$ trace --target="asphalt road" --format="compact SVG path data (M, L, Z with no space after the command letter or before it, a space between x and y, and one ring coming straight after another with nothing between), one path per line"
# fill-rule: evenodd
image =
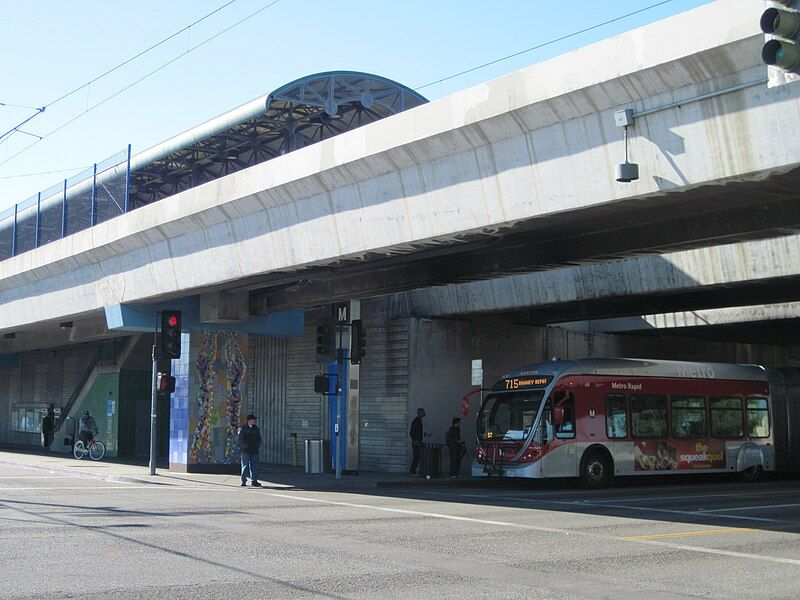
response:
M640 598L650 600L673 598L800 598L800 481L751 484L678 480L656 485L625 484L603 492L584 491L571 486L505 483L454 488L428 487L342 493L237 487L235 478L169 485L111 483L0 467L0 598L405 598Z

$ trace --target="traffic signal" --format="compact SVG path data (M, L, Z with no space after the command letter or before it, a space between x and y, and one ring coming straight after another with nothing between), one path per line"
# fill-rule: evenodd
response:
M763 13L760 22L761 29L768 37L762 49L762 59L764 63L785 73L797 73L800 68L800 42L799 38L800 30L800 0L773 0Z
M316 362L321 363L327 363L335 359L336 341L336 324L334 318L322 318L316 320Z
M161 314L161 328L159 340L159 357L163 359L176 359L181 357L181 311L163 311Z
M352 321L351 326L351 345L350 358L351 364L360 364L361 360L366 354L366 338L364 325L362 319Z
M328 375L321 374L315 376L314 383L314 389L315 393L323 394L328 395L330 392L330 379Z
M169 374L165 373L157 373L157 392L160 394L164 394L168 395L173 393L175 390L176 381L175 377Z

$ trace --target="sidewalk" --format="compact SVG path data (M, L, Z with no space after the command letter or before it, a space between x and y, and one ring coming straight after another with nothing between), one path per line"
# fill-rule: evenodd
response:
M224 474L178 473L169 472L166 468L158 468L156 476L150 476L148 465L103 461L96 462L85 460L80 461L62 454L46 454L34 451L15 451L0 450L0 466L6 466L111 482L160 485L212 484L239 486L239 475ZM363 472L358 475L343 475L341 480L336 480L333 474L306 474L303 468L262 463L260 481L267 487L290 489L319 490L340 490L388 488L457 486L469 484L472 478L453 480L445 478L427 480L406 474Z

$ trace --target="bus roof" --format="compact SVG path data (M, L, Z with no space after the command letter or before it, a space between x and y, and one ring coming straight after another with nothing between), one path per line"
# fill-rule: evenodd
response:
M696 378L747 381L768 381L768 375L765 369L758 365L749 365L641 359L613 358L585 358L587 359L559 360L532 364L509 372L504 378L532 375L552 375L556 379L562 376L571 374L588 375L609 375L637 377Z

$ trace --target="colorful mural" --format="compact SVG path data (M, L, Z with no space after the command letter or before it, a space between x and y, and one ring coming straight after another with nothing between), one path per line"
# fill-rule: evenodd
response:
M237 439L240 420L240 407L242 396L242 386L245 381L246 366L239 342L239 336L235 333L229 333L227 337L224 353L227 376L227 406L228 430L223 461L226 465L239 460L239 451L237 443Z
M190 415L190 421L196 420L188 458L190 464L229 464L238 462L239 454L236 438L241 419L241 403L246 391L246 358L248 347L247 334L230 331L199 331L200 344L192 352L195 374L190 383L190 393L195 399L195 406Z

